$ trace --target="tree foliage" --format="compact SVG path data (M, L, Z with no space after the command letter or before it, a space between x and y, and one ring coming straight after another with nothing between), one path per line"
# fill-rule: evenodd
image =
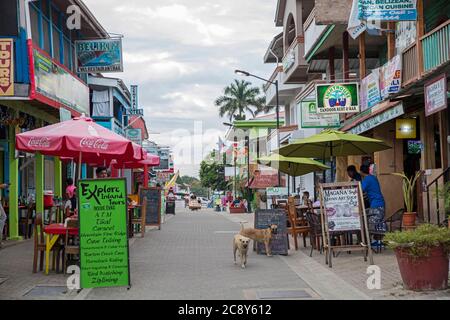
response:
M226 190L227 184L225 180L224 170L224 164L216 161L214 161L215 157L215 151L213 151L206 160L202 161L200 165L200 170L199 174L201 183L203 187L210 188L213 190Z

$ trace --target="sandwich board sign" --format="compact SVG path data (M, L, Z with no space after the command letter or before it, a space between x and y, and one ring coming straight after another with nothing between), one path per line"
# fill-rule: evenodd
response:
M130 274L129 251L127 220L127 196L126 179L88 179L79 181L77 191L78 189L80 252L80 276L81 288L113 287L126 286L131 287Z
M145 196L147 198L146 219L146 226L157 226L161 231L161 216L162 200L163 196L161 188L149 187L139 187L139 198L141 205Z
M320 185L320 197L322 236L323 234L326 263L332 268L332 260L333 252L337 251L365 251L365 256L364 258L366 262L369 255L370 262L373 266L373 259L368 229L367 218L364 203L362 190L360 182L344 182L342 183L329 183ZM335 235L344 233L346 232L356 233L360 235L361 243L354 245L352 244L334 245L331 240Z

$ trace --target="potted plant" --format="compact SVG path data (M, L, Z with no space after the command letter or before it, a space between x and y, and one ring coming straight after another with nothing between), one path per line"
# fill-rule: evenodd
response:
M408 178L405 173L393 173L393 175L401 177L403 180L403 194L406 212L404 214L402 223L403 227L408 228L413 228L416 224L416 217L417 213L413 212L414 208L415 191L416 183L419 178L422 175L422 171L418 171L412 178Z
M414 229L401 232L387 233L384 239L390 248L394 249L399 267L402 279L406 289L419 291L424 290L434 290L447 289L448 285L449 260L450 240L450 230L444 227L440 227L429 224L423 224Z
M449 213L450 211L450 182L446 182L442 190L439 190L437 197L444 200L444 207L447 213ZM447 221L448 227L450 230L450 214L447 215Z

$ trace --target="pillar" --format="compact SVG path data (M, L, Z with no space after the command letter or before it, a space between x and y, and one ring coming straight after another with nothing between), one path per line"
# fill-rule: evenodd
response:
M360 78L361 80L365 78L366 76L366 49L365 44L366 46L365 37L365 32L363 32L359 37L359 56L360 74Z
M425 30L424 23L424 13L423 0L417 0L417 13L416 34L417 52L419 71L419 77L421 77L424 71L423 60L422 41L421 43L420 39L424 34Z
M387 44L388 54L387 59L390 60L395 56L395 33L396 23L394 22L388 22L388 28L389 30L393 30L393 32L389 32L387 36Z
M55 157L54 160L54 184L55 188L54 193L55 191L55 197L60 198L62 198L63 194L62 189L62 163L59 157Z
M144 173L143 186L146 188L148 188L149 183L148 174L148 167L146 164L144 167L144 171L143 175Z
M9 239L14 240L20 240L18 224L19 220L18 199L19 195L18 193L19 189L18 186L19 178L18 180L19 174L18 165L19 161L16 157L15 148L15 143L16 127L11 125L10 125L8 131L9 140L8 143L9 165L9 184L10 182L9 191Z
M39 153L35 153L35 179L36 179L35 183L36 191L35 193L36 197L36 211L37 215L39 213L43 214L44 212L44 159L45 159L43 155Z
M335 76L335 51L334 47L330 47L328 52L329 68L330 78L331 82L334 82L336 77Z
M346 30L343 34L342 38L343 52L342 51L343 57L343 77L344 81L349 79L349 35L347 31Z

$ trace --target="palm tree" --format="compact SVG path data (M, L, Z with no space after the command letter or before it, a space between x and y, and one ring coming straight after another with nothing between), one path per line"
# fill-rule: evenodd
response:
M251 87L251 83L243 80L234 80L234 82L224 89L224 95L216 99L215 105L219 107L219 113L221 117L227 115L230 121L234 120L245 120L245 113L250 112L253 117L261 110L265 107L265 98L260 96L260 89L256 87Z

